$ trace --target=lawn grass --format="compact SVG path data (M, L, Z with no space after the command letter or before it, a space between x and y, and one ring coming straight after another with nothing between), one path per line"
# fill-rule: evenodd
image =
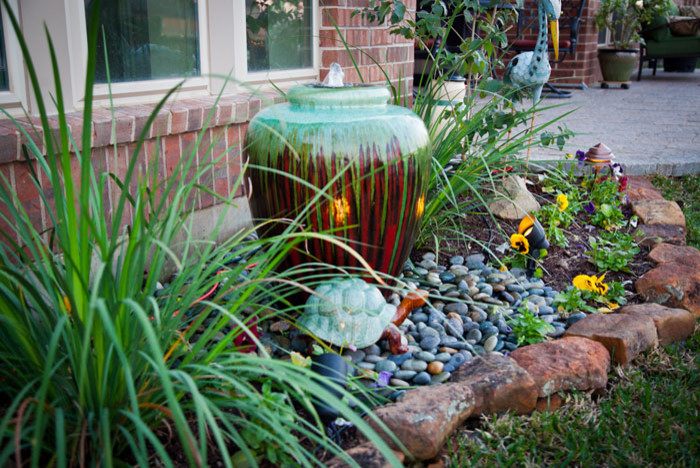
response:
M700 459L700 378L697 371L700 360L700 330L695 333L687 342L648 351L628 367L615 366L611 372L609 387L604 397L597 397L582 393L567 395L565 406L555 412L535 412L527 416L494 416L483 420L475 431L460 431L451 441L451 466L665 466L698 466Z
M663 195L666 199L678 201L686 217L686 226L687 232L686 239L688 245L700 248L700 177L696 174L692 174L676 178L662 177L656 175L650 178L655 187L660 190Z

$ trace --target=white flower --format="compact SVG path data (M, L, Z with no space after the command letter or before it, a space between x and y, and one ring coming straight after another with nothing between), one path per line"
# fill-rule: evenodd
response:
M639 9L643 9L644 5L644 4L643 0L637 0L635 4Z

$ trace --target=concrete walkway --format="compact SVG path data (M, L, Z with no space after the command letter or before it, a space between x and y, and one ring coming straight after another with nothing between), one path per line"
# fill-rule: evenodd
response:
M542 105L549 106L563 103L563 107L537 112L536 124L544 123L572 109L579 108L574 112L562 120L577 135L568 141L565 151L573 154L579 149L584 151L602 141L613 151L617 161L623 164L630 175L653 173L676 176L691 173L700 173L700 70L690 73L667 73L659 70L654 78L650 70L645 69L640 82L632 81L630 89L624 90L614 84L608 89L601 89L599 85L583 90L573 89L573 97L569 99L545 99ZM557 150L533 148L530 160L562 159L562 153Z

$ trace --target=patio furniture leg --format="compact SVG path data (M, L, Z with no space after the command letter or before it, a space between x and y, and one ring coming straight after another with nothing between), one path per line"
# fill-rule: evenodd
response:
M637 80L637 81L641 81L641 77L643 66L644 61L643 54L643 50L640 54L639 65Z

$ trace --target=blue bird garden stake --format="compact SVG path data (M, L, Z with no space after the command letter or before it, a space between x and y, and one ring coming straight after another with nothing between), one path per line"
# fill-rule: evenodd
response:
M551 68L548 57L548 45L547 22L550 23L555 60L558 60L559 40L558 20L561 12L561 0L539 0L538 9L539 31L535 50L521 53L514 57L509 63L504 73L504 82L521 88L531 89L533 100L533 108L539 103L542 91L550 76ZM535 113L534 108L530 130L530 136L526 160L526 168L529 166L530 148L532 140L532 134L534 127Z

